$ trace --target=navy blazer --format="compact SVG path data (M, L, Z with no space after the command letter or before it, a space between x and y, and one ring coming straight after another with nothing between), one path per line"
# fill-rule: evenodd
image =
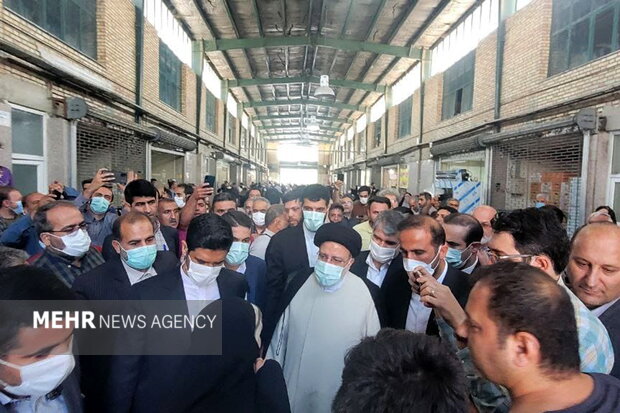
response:
M407 274L404 268L398 273L389 279L385 279L383 287L386 308L387 326L393 328L400 329L404 329L406 325L406 320L412 293ZM452 267L446 263L448 270L442 284L448 286L459 303L463 308L465 307L469 294L471 288L469 280L469 275L459 270ZM439 332L435 320L434 311L432 311L427 325L426 334L438 336Z
M125 354L161 354L157 350L166 343L174 342L178 349L177 355L122 355L113 357L111 368L110 378L107 384L106 407L107 411L120 412L151 412L158 411L166 391L171 385L171 379L177 371L191 342L191 333L190 329L178 330L166 329L158 334L150 329L129 330L123 338L124 348L131 347ZM188 313L180 268L178 267L173 271L169 271L136 284L132 288L132 298L139 301L152 300L175 300L174 306L178 306L174 313L187 315ZM242 274L223 268L216 280L221 299L236 297L244 299L248 291L248 285Z
M266 262L252 255L249 255L245 262L246 265L245 278L248 284L249 289L247 299L252 303L258 306L261 311L265 312L266 290Z
M276 326L278 319L278 309L286 286L290 281L290 277L298 271L309 267L305 237L303 229L303 221L296 226L287 228L275 234L272 238L266 250L265 259L267 267L267 293L264 316L264 331L268 331Z
M610 374L615 377L620 379L620 300L605 311L599 318L606 328L611 340L613 346L615 359L614 365Z
M176 229L162 225L160 228L162 234L170 251L174 253L180 259L180 254L178 233ZM101 251L103 256L106 261L118 255L112 245L113 237L112 233L105 238Z

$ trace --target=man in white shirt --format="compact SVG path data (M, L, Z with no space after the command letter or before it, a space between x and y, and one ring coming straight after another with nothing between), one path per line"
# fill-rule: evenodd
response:
M620 379L620 228L612 223L604 222L590 224L581 228L574 236L571 245L570 257L566 269L571 289L576 295L604 325L608 332L614 349L615 363L610 374Z
M447 262L455 268L459 269L465 273L470 274L479 266L478 251L481 247L481 240L483 236L483 229L479 222L471 215L456 213L445 216L442 226L446 235L446 242L448 246L446 257Z
M288 219L284 206L280 204L270 206L265 215L265 223L266 227L264 232L251 243L249 253L254 256L263 260L265 260L265 254L268 246L273 236L280 231L287 228L289 226Z

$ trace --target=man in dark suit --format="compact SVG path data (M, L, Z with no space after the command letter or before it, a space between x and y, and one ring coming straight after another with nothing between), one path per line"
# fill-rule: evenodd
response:
M171 251L178 256L180 251L177 230L173 228L160 225L156 217L158 208L157 190L152 183L143 179L138 179L127 184L124 191L125 202L131 211L137 211L145 214L153 220L156 227L155 236L157 250L162 251ZM103 243L102 252L103 257L108 260L116 256L116 252L112 245L113 235L108 235Z
M452 213L444 218L442 225L446 235L446 242L448 247L448 251L446 255L446 261L452 266L468 274L472 274L480 265L478 257L478 252L482 246L481 241L484 234L482 226L471 214Z
M233 242L231 226L219 216L212 214L204 214L193 219L188 228L187 240L183 242L183 256L181 268L152 277L137 284L132 289L132 298L145 302L152 300L175 300L171 305L176 314L195 316L201 311L207 301L235 297L244 298L248 291L248 285L242 275L224 268L225 259ZM157 411L162 401L162 396L171 384L170 380L178 370L179 365L190 345L191 330L186 329L155 331L151 329L139 329L128 331L127 336L122 338L123 348L120 354L135 354L115 357L112 363L106 402L108 411L128 412L148 412ZM164 348L165 343L174 343L174 348ZM149 313L154 309L146 307L142 313ZM170 354L168 355L144 355L146 354Z
M415 280L421 276L432 276L440 283L448 287L462 307L466 304L470 288L466 274L449 266L445 260L447 249L445 233L441 225L429 216L419 215L408 217L398 225L400 248L403 258L403 270L396 276L390 279L386 279L384 288L386 305L386 312L388 327L406 329L415 332L438 336L438 329L433 312L420 300L419 285Z
M283 230L274 235L267 249L265 258L267 266L267 298L265 316L265 330L269 330L270 322L275 326L278 308L282 294L289 280L289 276L298 270L314 266L318 256L318 248L314 243L314 237L316 232L325 221L330 195L329 189L323 185L315 184L304 187L302 195L303 223Z
M0 276L0 318L4 332L0 339L0 347L2 351L0 374L0 412L20 412L24 411L81 413L83 411L78 376L74 370L75 362L72 352L73 328L49 328L43 325L33 328L33 312L36 308L29 300L51 300L66 301L73 300L74 296L70 289L48 270L30 266L19 266L4 269ZM30 374L25 375L26 368Z
M112 233L114 240L112 244L115 251L115 256L109 259L103 264L77 278L72 287L79 298L87 300L126 300L131 298L131 286L143 281L149 278L175 270L178 266L178 260L175 254L169 251L157 251L154 233L155 229L153 221L143 213L132 211L117 219L113 226ZM82 388L83 392L86 396L85 404L88 411L98 411L103 405L101 386L107 379L110 358L103 355L99 356L81 356ZM101 342L105 339L89 332L88 336L80 335L81 340L95 340Z
M614 351L615 360L611 375L620 378L620 229L616 224L605 222L588 224L581 228L573 237L569 259L566 270L572 290L577 296L599 319L604 325L609 335Z

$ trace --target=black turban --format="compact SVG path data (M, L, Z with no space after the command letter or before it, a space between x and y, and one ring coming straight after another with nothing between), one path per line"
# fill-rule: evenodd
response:
M325 223L317 231L314 238L314 244L319 247L320 247L322 243L329 241L340 244L349 250L352 256L355 257L360 253L362 242L361 237L358 232L350 228L337 223Z

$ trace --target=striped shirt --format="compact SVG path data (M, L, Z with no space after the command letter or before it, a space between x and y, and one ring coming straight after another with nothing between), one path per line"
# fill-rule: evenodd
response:
M91 270L105 262L103 257L99 251L92 246L87 253L80 259L80 267L74 264L75 258L62 255L56 253L47 248L40 257L35 260L32 265L49 270L56 275L66 286L71 287L76 277Z

